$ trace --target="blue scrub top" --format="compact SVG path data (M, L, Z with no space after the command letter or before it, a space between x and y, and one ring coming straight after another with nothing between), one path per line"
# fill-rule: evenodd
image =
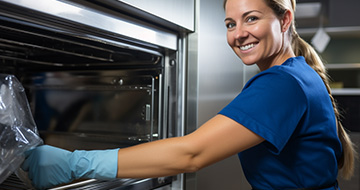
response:
M272 67L258 74L248 81L240 94L219 113L228 117L241 124L265 139L263 143L242 152L239 155L245 176L254 189L287 189L317 187L333 184L336 180L338 172L337 161L340 157L342 151L336 128L336 121L331 101L325 86L318 74L306 63L304 57L297 57L289 59L281 65Z

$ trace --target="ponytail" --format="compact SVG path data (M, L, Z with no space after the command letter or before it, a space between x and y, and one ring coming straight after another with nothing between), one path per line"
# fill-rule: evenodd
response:
M355 147L345 129L342 125L340 118L341 116L339 112L335 101L331 93L331 89L329 83L329 79L323 62L317 53L314 48L301 38L296 32L294 24L293 24L290 30L292 37L292 47L296 56L301 56L305 57L306 62L317 72L322 79L326 87L329 94L330 99L331 99L336 118L337 122L337 130L340 141L341 142L343 151L341 157L338 161L338 168L341 169L341 174L344 179L349 179L353 176L354 172L354 168L355 160L357 157L357 153Z

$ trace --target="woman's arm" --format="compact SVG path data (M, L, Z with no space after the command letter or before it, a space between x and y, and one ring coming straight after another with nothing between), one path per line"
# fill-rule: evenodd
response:
M118 150L118 166L117 177L122 178L142 178L168 176L180 173L196 171L204 167L228 157L258 144L264 141L264 139L233 120L222 115L217 115L191 134L181 137L177 137L160 140L131 147Z
M58 184L67 183L80 178L113 179L114 177L125 178L142 178L167 176L187 172L194 172L204 167L228 157L262 142L262 138L236 122L222 115L217 115L194 132L184 137L178 137L155 141L123 149L97 150L90 151L78 150L72 152L56 147L46 145L37 147L24 153L26 158L21 167L27 172L35 188L43 189L58 185Z

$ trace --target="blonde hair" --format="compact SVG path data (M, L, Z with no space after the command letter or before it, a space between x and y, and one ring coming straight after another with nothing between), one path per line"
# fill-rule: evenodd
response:
M338 161L338 168L341 169L341 174L344 179L349 179L353 176L354 172L354 168L355 160L357 157L357 152L355 151L355 147L346 131L342 125L340 121L341 117L340 112L338 111L336 103L331 93L331 90L329 82L330 81L325 68L323 61L311 45L310 45L304 40L299 36L296 30L294 17L292 23L292 24L289 30L289 34L291 38L292 46L294 52L296 56L301 56L305 57L307 64L313 68L318 74L322 79L327 89L330 99L331 99L337 122L337 129L338 135L342 145L343 151L341 157ZM287 10L291 11L293 16L295 15L296 5L296 0L264 0L267 4L275 13L279 18L283 17ZM224 0L224 9L226 4L227 0Z

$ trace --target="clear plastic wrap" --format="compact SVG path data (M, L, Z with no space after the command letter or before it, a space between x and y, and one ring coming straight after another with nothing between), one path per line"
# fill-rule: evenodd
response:
M23 87L14 75L10 75L0 74L0 183L2 183L5 179L19 168L24 159L24 152L38 145L42 144L42 139L39 137L36 125L32 116L28 101Z

